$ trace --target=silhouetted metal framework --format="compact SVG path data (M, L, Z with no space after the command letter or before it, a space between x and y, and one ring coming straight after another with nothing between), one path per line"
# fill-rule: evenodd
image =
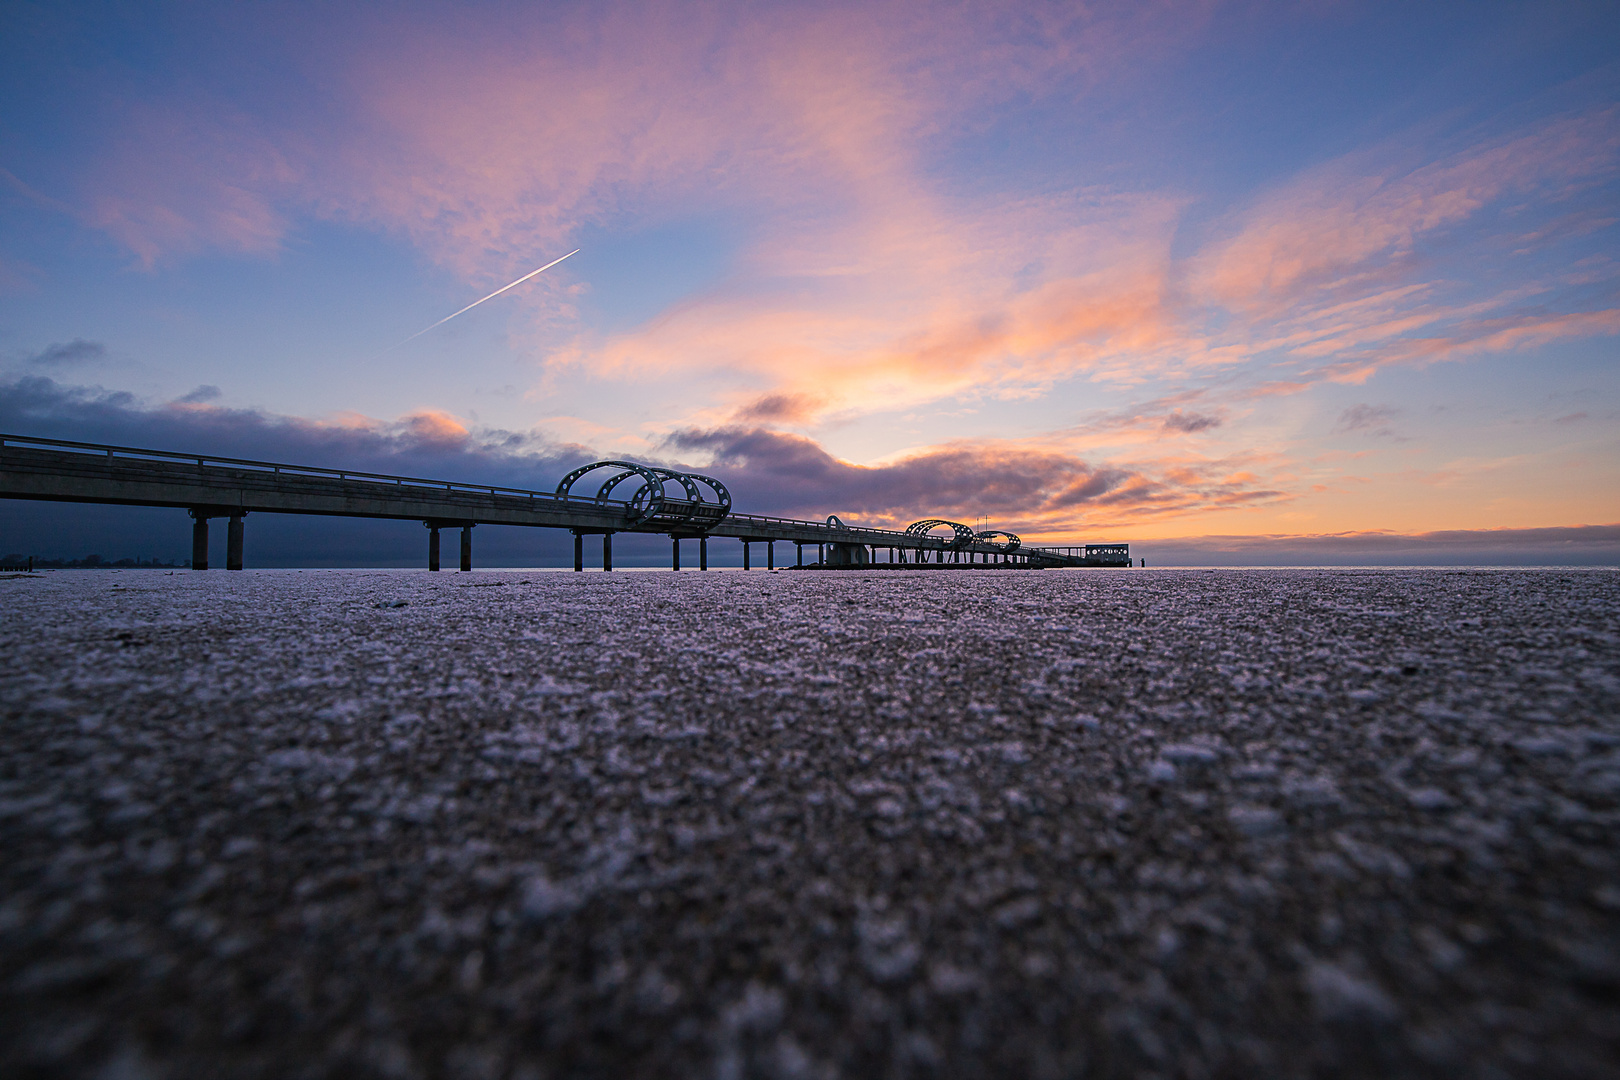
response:
M595 504L605 507L612 502L622 502L628 506L629 524L634 527L657 519L661 523L697 527L718 522L730 514L731 494L719 479L692 473L685 473L623 460L601 460L579 467L564 476L557 486L556 495L560 498L574 497L571 488L581 478L599 470L614 470L601 484L594 498ZM613 493L619 485L633 477L641 481L627 499L613 500ZM676 483L682 488L685 498L669 498L664 485ZM700 488L700 484L709 489L707 496Z
M1021 545L1021 539L1018 535L998 530L987 530L976 534L975 539L982 543L996 543L995 538L1002 538L1004 542L1001 546L1006 553L1017 551Z
M904 530L906 534L917 536L926 536L935 528L948 527L955 533L948 545L952 547L961 547L971 544L975 539L974 530L967 525L942 519L925 519L908 525Z

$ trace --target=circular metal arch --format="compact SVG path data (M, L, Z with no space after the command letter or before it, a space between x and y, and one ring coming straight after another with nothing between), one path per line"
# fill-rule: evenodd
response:
M999 537L1004 539L1005 543L1001 545L1006 553L1018 550L1021 545L1021 540L1018 535L998 530L989 530L975 534L975 540L982 542L993 543L995 538Z
M730 514L732 503L732 497L726 486L718 479L701 474L688 473L683 475L691 480L709 487L713 492L716 498L716 502L720 509L719 517L724 517Z
M651 471L660 478L660 489L665 482L672 480L679 483L686 493L689 504L685 511L677 514L681 521L689 520L697 514L703 501L702 495L691 476L666 469L651 466Z
M973 529L967 525L943 519L925 519L908 525L905 529L905 533L919 537L926 536L934 529L942 526L952 528L954 536L949 543L952 547L962 546L972 542L976 538Z
M621 460L601 460L579 467L564 476L555 491L559 497L570 497L573 485L584 476L600 469L617 469L599 487L592 501L599 505L607 505L618 485L634 477L640 481L627 500L631 527L637 526L665 513L667 507L675 521L684 524L700 518L706 521L717 521L729 515L732 502L729 490L718 479L694 473L688 473ZM685 505L669 506L664 486L670 482L678 483L685 494ZM707 487L713 495L712 502L699 485Z
M588 473L605 468L620 469L601 485L593 500L599 505L605 505L614 489L618 484L632 476L638 476L643 482L629 500L630 525L638 525L653 517L661 510L664 499L663 480L649 467L633 462L618 460L604 460L587 464L569 472L559 483L555 493L560 497L570 497L573 484Z

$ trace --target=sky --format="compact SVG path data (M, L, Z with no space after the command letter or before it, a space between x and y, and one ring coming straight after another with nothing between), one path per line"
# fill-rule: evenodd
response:
M934 515L1017 532L1033 543L1117 542L1264 562L1284 552L1521 551L1620 562L1620 21L1605 3L863 3L7 4L0 41L0 431L551 488L566 469L597 457L626 457L708 471L728 481L742 510L894 526ZM143 543L176 526L148 514L0 504L0 549ZM273 558L391 559L307 523L276 526ZM561 265L401 345L405 337L576 247Z

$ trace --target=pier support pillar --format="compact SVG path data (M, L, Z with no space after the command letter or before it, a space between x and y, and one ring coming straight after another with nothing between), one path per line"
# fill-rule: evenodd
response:
M707 548L707 536L699 537L700 543L699 555L700 559L700 570L704 571L708 570Z
M234 514L229 517L227 536L227 557L226 564L227 570L240 571L244 566L243 550L244 546L244 514Z
M574 570L577 572L583 572L583 534L576 532L574 534Z
M612 571L612 551L611 532L603 532L603 568L604 572Z
M825 566L825 545L821 543L818 543L817 548L817 559L818 565Z
M768 570L774 570L774 540L767 542L767 566Z
M192 548L191 569L196 570L208 570L208 519L205 513L191 509L190 514L194 520L192 532Z
M865 545L852 543L833 543L828 553L830 560L829 565L842 567L847 566L862 566L869 565L871 561L869 551Z
M672 571L681 571L681 562L680 539L677 537L672 539Z
M751 541L742 541L744 550L743 555L743 570L751 570Z
M803 542L795 542L796 552L796 560L795 567L803 567Z
M460 571L469 573L472 569L472 530L474 525L464 525L461 532L460 553Z

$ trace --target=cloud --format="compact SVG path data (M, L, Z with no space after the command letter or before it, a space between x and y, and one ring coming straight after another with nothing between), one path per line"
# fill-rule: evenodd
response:
M1185 458L1124 465L1089 461L1062 450L994 440L929 447L882 465L859 465L837 459L809 438L761 428L684 429L669 434L662 447L673 455L700 453L709 460L701 467L723 479L737 494L739 507L759 507L771 514L809 516L825 514L828 508L866 524L893 528L930 515L970 521L985 515L1007 529L1039 535L1169 517L1205 509L1272 503L1287 497L1283 492L1261 486L1253 475L1234 471L1230 462Z
M808 394L796 393L773 393L760 396L737 410L734 418L740 422L792 423L801 422L813 416L821 400Z
M53 343L38 353L27 358L26 363L44 367L59 367L98 360L106 356L106 347L100 343L77 338L67 343Z
M1090 367L1125 372L1183 344L1161 296L1182 195L1085 190L1026 193L955 191L936 163L956 136L981 130L998 103L1056 94L1064 101L1143 56L1175 51L1205 18L1151 6L1093 11L1061 4L1006 10L957 5L900 3L670 8L607 4L504 19L497 34L476 21L339 15L331 39L355 44L317 49L308 76L329 93L329 112L302 125L186 106L132 108L127 132L92 185L92 217L148 265L209 249L273 255L299 209L404 235L428 258L476 281L503 282L587 228L722 211L746 236L736 257L740 286L689 302L646 327L602 339L586 331L548 355L548 371L572 365L602 378L675 379L696 367L727 382L725 397L798 402L793 421L978 391L1018 393ZM573 329L568 289L582 269L568 267L525 295L552 337ZM741 409L739 421L789 420Z
M1162 427L1168 431L1191 434L1215 428L1221 425L1222 421L1219 417L1188 412L1178 409L1165 416Z
M86 191L79 217L106 232L135 255L137 265L148 270L166 262L211 251L264 256L275 255L292 223L285 204L296 202L300 171L255 118L215 106L211 110L191 101L177 109L139 102L129 105L115 137L83 181Z
M1366 404L1356 404L1344 410L1332 431L1336 434L1360 432L1377 436L1386 436L1393 435L1393 430L1388 423L1401 414L1401 410L1390 406L1374 406Z
M213 385L203 384L188 393L176 399L175 404L202 404L218 399L224 395L219 387Z
M65 385L34 375L0 384L0 430L35 436L332 467L549 489L566 469L590 459L591 449L554 441L540 433L468 429L448 413L426 410L392 421L347 414L320 421L276 415L257 410L221 408L199 400L149 406L128 392ZM208 397L205 386L186 398Z
M1236 235L1207 249L1196 261L1194 275L1198 290L1230 306L1249 308L1280 303L1304 289L1344 285L1347 275L1361 275L1369 264L1406 258L1424 236L1462 222L1502 196L1541 189L1543 198L1554 198L1580 183L1614 175L1620 156L1620 108L1609 107L1578 116L1553 119L1532 130L1474 146L1446 159L1405 171L1393 166L1374 167L1365 151L1311 172L1258 203L1244 218Z

